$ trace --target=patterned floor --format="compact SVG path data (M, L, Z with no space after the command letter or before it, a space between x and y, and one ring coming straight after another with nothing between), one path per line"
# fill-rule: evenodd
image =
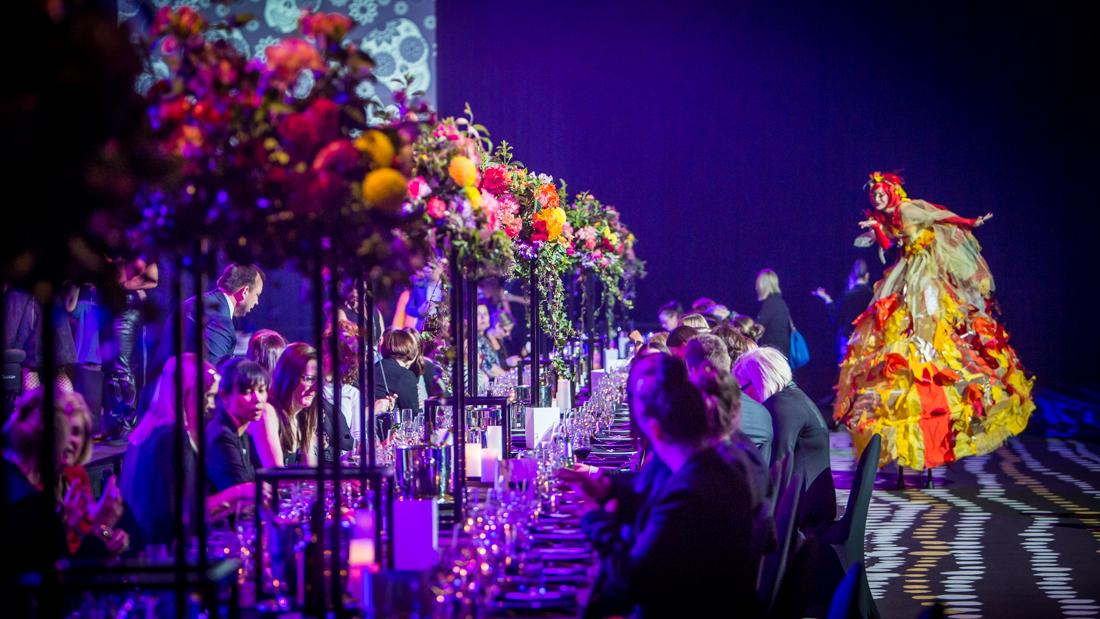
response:
M930 489L914 489L915 473L910 473L910 490L895 490L896 473L892 467L880 472L869 515L867 550L868 577L882 617L914 617L937 600L946 604L948 614L959 619L983 617L1100 617L1100 424L1100 391L1041 392L1040 409L1027 432L988 456L967 459L935 471L935 487ZM854 456L847 433L833 433L833 465L839 487L849 488ZM849 492L838 490L838 500L843 507Z

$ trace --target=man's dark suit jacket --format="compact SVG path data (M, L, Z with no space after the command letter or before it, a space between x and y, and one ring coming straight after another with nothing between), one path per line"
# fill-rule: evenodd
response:
M203 306L203 337L206 360L216 366L232 355L236 342L235 328L228 300L220 290L205 292L201 297ZM196 297L191 297L184 302L184 352L194 352L195 330L196 322L195 317ZM167 360L175 354L172 334L173 316L165 326L158 349L157 362L154 371L159 372Z

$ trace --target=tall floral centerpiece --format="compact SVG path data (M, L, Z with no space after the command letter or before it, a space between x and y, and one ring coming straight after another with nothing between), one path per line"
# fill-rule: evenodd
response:
M263 254L266 261L312 259L325 249L329 266L356 273L365 270L384 285L416 268L420 251L413 251L422 236L412 210L403 208L408 176L413 166L409 145L417 136L417 124L397 119L377 128L369 125L360 85L371 80L372 60L344 38L352 24L346 16L320 13L303 15L300 36L286 39L266 50L266 61L248 60L218 31L237 27L241 23L209 24L194 10L186 7L160 10L151 29L150 53L158 55L169 68L169 76L153 84L147 93L149 120L163 150L178 163L174 182L149 189L143 194L146 238L160 246L183 249L197 237L207 237L237 260Z
M584 192L576 195L567 214L568 222L574 228L573 250L579 265L578 275L583 278L595 277L601 284L600 306L609 325L613 322L614 311L619 307L629 311L633 305L633 286L636 279L645 275L644 263L638 259L634 251L635 237L623 223L617 210L612 206L603 204L590 193Z

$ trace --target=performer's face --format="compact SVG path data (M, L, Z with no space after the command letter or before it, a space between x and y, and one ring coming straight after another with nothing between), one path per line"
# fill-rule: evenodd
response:
M872 193L871 199L873 204L877 210L885 210L889 203L889 197L883 188L877 186Z

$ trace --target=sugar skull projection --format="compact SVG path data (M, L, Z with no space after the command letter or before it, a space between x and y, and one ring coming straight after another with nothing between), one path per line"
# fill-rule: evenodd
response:
M266 0L264 18L268 26L277 31L285 34L296 30L302 11L318 11L322 0Z
M370 55L376 63L374 73L380 84L391 90L396 89L395 80L407 74L413 77L410 86L411 90L427 91L431 84L430 45L413 21L403 18L388 21L383 29L371 31L362 41L361 49Z

